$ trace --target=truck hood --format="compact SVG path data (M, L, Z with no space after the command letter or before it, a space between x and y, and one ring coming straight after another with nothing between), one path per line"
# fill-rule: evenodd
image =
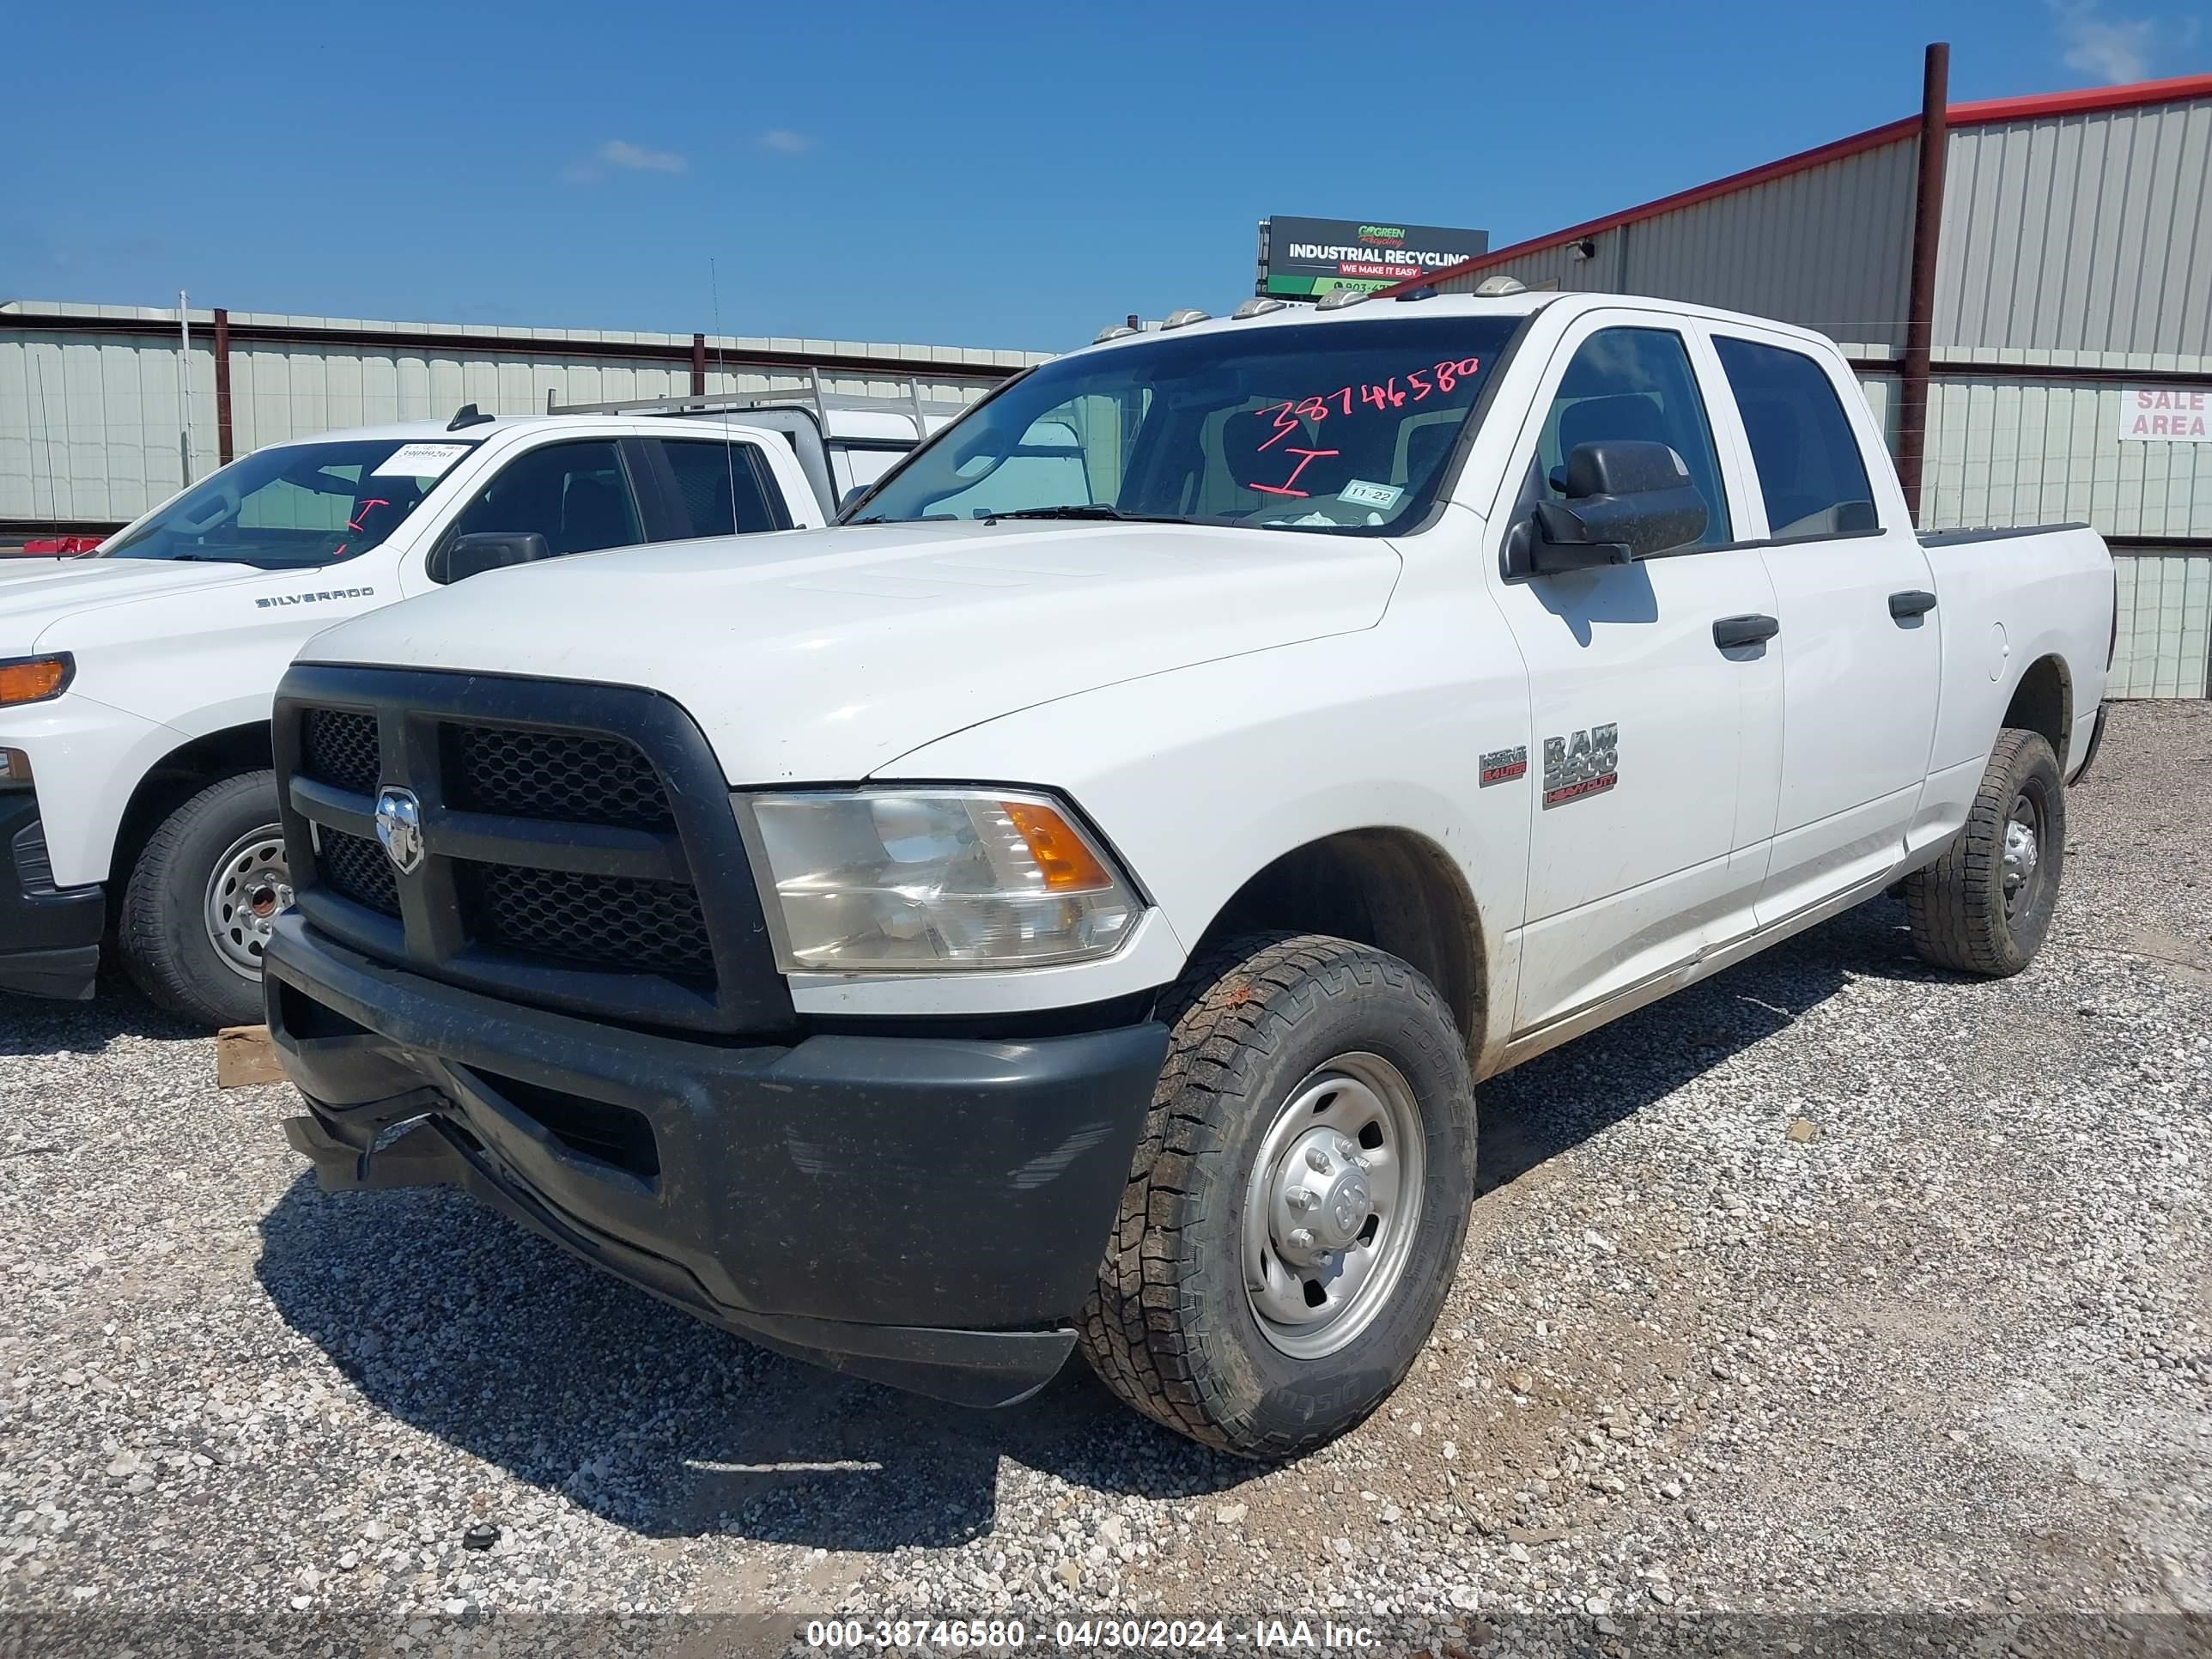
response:
M0 652L34 648L39 635L54 622L87 610L183 591L195 591L266 577L269 574L246 564L134 559L34 558L0 562Z
M647 687L675 699L698 721L733 783L856 780L916 746L981 721L1119 681L1376 624L1401 568L1397 552L1382 539L1203 526L1004 522L834 528L628 550L495 572L349 622L311 640L300 660L453 670Z

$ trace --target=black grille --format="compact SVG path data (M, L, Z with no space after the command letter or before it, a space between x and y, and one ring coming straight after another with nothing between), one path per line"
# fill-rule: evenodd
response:
M380 759L378 728L374 717L357 713L327 709L307 710L301 732L302 770L320 782L360 793L374 794L379 786Z
M462 810L568 822L654 830L671 829L674 820L665 791L645 753L624 739L580 734L465 726L448 726L448 800Z
M311 929L365 957L475 994L639 1028L787 1036L796 1018L773 954L722 770L698 725L667 698L638 688L437 672L309 664L292 668L276 696L272 735L279 767L293 787L283 812ZM414 870L399 874L380 848L369 811L374 786L410 790L419 798L423 857Z
M690 887L635 878L547 871L531 867L463 863L459 867L465 893L471 890L477 934L486 942L565 962L703 976L714 972L713 955L698 898Z
M319 830L320 844L315 858L321 882L349 899L396 919L401 915L394 869L381 847L376 842L325 828Z

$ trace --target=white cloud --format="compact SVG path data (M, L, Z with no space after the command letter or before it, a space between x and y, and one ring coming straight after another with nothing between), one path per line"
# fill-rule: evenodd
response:
M601 145L590 159L573 163L564 168L562 175L565 182L575 185L592 184L605 177L610 168L675 174L687 171L688 160L680 154L651 149L623 140L611 139Z
M2101 14L2095 0L2048 0L2057 20L2063 58L2067 67L2105 84L2119 84L2150 78L2152 60L2167 35L2162 20L2155 17L2108 17Z
M673 173L679 173L686 170L687 160L679 154L653 150L618 139L607 141L599 154L608 165L626 169Z
M811 149L816 141L811 137L792 130L778 128L767 131L760 136L759 143L764 148L782 155L799 155Z

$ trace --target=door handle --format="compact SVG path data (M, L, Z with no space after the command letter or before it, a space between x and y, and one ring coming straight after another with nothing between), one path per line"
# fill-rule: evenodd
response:
M1923 590L1908 590L1891 593L1888 598L1888 611L1893 619L1900 622L1922 616L1936 606L1937 599L1936 594Z
M1711 626L1715 645L1723 651L1735 647L1764 643L1779 633L1780 624L1778 619L1771 616L1751 614L1717 619Z

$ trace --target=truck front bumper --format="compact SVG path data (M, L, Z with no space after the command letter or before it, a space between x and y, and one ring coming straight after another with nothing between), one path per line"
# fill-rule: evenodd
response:
M314 933L295 912L279 918L264 972L269 1027L283 1065L312 1109L285 1127L327 1190L450 1182L624 1280L766 1346L877 1381L969 1405L1012 1404L1050 1380L1073 1344L1073 1328L1109 1235L1168 1038L1157 1023L1010 1042L921 1036L815 1035L782 1045L737 1046L635 1031L514 1005L389 968Z
M106 896L101 885L58 888L53 880L37 801L31 790L20 788L0 793L0 989L56 999L85 1000L93 995L106 917Z

